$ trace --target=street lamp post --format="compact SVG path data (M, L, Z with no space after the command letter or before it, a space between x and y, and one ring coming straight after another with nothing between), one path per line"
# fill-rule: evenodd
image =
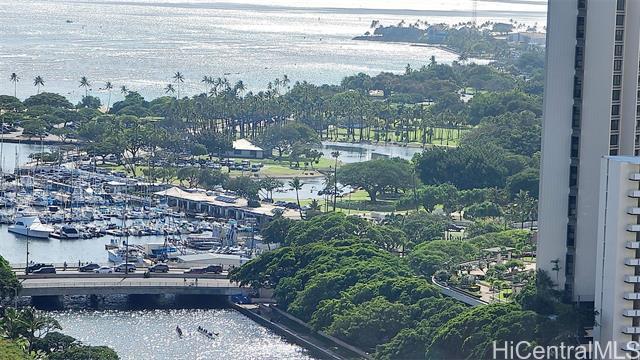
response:
M25 275L28 275L29 273L29 233L29 229L27 226L26 241L26 260Z

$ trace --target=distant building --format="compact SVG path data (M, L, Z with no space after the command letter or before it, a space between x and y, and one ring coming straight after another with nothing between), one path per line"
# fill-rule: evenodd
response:
M177 208L187 213L194 214L205 214L219 218L243 220L244 219L255 219L256 223L260 225L268 221L279 213L286 218L296 219L300 219L299 211L277 206L272 204L262 203L260 207L249 207L247 199L229 195L223 192L206 191L198 189L190 190L183 190L177 187L175 187L155 193L155 196L166 198L169 206Z
M384 90L369 90L369 96L372 97L384 97L385 95L385 94Z
M530 32L518 32L516 33L511 33L507 35L507 41L514 43L520 43L524 44L540 46L544 47L546 43L546 33Z
M262 148L255 145L247 139L238 139L233 142L233 150L227 152L225 156L232 157L237 157L255 159L263 159L265 156L265 152Z

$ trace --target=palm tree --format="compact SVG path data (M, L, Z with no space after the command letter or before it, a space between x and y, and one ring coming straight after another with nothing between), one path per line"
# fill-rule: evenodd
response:
M301 190L303 185L304 185L301 181L299 177L295 177L290 181L289 181L288 185L296 191L296 198L298 207L300 214L300 218L303 219L302 208L301 210L299 195L299 190Z
M91 85L91 84L87 77L86 76L82 76L80 80L80 84L79 87L83 87L85 91L85 97L89 96L88 95L88 90Z
M180 84L184 83L184 75L180 72L179 71L175 73L173 77L174 82L177 84L177 97L180 98Z
M234 86L235 91L240 97L242 94L246 89L246 88L242 80L238 80Z
M108 92L108 101L106 109L107 113L109 110L111 98L111 95L113 87L113 84L109 81L108 80L105 84L104 90L107 90Z
M124 95L126 96L130 91L125 85L122 85L120 88L120 92Z
M166 94L172 93L170 94L175 94L176 90L172 84L167 84L167 85L164 90Z
M45 85L44 81L42 77L38 75L34 79L34 86L38 87L37 88L37 94L41 93L40 92L40 86L44 86Z
M13 82L14 86L14 97L17 97L17 84L20 80L19 76L15 73L12 73L10 76L10 81Z
M333 151L335 152L331 152L331 156L335 159L334 170L334 174L333 178L334 182L333 201L333 210L335 213L336 209L337 195L338 191L337 186L337 171L338 159L341 154L339 151Z

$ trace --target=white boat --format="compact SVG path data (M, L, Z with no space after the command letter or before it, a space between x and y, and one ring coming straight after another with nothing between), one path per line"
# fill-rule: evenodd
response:
M135 264L142 264L144 261L144 259L137 247L130 245L128 249L124 246L121 246L117 248L107 250L108 254L108 260L116 264L120 264L125 262L126 259L128 263ZM127 251L129 252L127 256Z
M63 226L59 228L54 230L54 232L50 234L53 237L61 239L78 239L82 236L80 232L75 226L71 225L63 225Z
M35 216L29 216L27 217L17 217L14 224L8 227L8 231L17 234L35 238L48 238L50 233L53 232L54 229L48 225L42 224L39 218Z

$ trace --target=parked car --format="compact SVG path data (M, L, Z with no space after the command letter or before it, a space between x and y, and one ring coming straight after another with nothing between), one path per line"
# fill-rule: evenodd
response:
M100 265L93 263L91 263L80 267L79 270L81 272L91 272L101 267L100 266Z
M131 264L122 263L113 268L115 272L124 272L131 273L136 271L136 269L135 265Z
M96 269L93 270L94 273L104 274L108 274L113 273L113 268L106 266L101 266Z
M34 274L54 274L56 273L56 269L52 266L48 266L50 267L42 267L32 272Z
M27 268L27 272L30 273L32 273L37 270L44 267L53 267L53 265L52 264L36 263L31 265L30 264Z
M166 264L160 263L152 266L147 269L151 272L155 272L166 273L169 271L169 266Z

